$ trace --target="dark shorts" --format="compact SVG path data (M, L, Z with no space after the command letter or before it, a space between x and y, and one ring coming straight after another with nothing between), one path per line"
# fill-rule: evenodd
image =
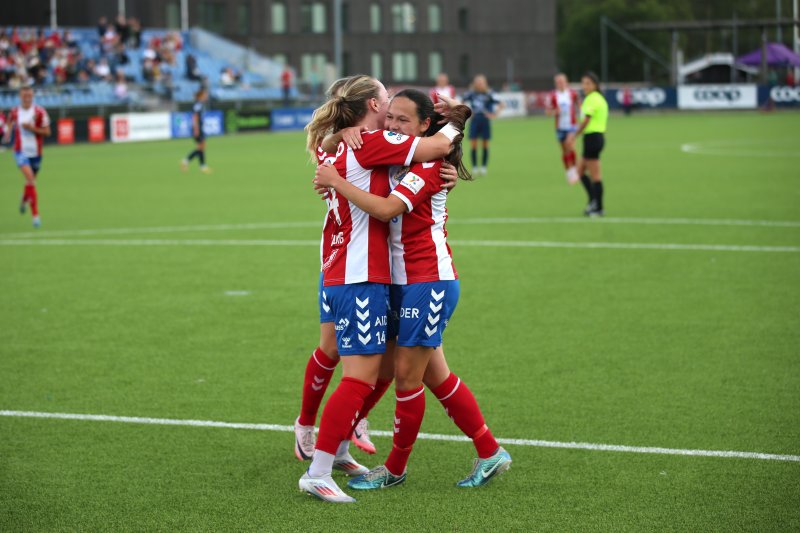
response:
M197 143L201 143L205 141L205 136L206 135L202 134L201 135L193 137L195 142Z
M469 137L471 139L476 139L491 140L491 130L489 118L483 114L478 114L474 116L470 122Z
M600 158L600 153L604 147L604 137L603 133L596 132L594 133L584 134L583 141L583 159L596 160Z

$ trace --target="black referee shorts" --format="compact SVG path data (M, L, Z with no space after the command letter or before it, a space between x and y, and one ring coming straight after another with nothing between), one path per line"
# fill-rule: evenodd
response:
M600 153L604 147L604 134L599 132L593 132L595 133L584 134L583 141L583 158L589 160L596 160L600 158Z

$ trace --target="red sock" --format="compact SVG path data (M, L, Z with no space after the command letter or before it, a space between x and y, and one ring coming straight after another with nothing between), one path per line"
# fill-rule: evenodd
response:
M317 442L316 449L335 455L340 444L349 434L353 427L366 398L373 390L373 386L360 380L348 377L344 377L327 402L322 414Z
M575 166L576 162L576 152L573 150L567 154L568 162L568 167L570 167Z
M338 362L331 359L318 347L312 354L307 364L303 387L301 411L299 418L299 425L311 426L315 425L319 407L329 384L332 375Z
M38 208L37 193L35 185L31 184L26 186L27 191L26 194L31 207L31 212L34 217L38 216Z
M494 454L497 449L498 445L491 432L486 425L482 414L475 398L470 390L455 374L451 373L446 380L432 391L443 406L448 415L465 435L472 439L478 454L480 458L487 458Z
M362 418L367 418L372 408L377 404L391 384L393 380L378 379L374 389L367 398L366 398L360 414L356 421L356 423L353 427L353 431ZM349 438L352 435L348 435Z
M562 154L562 161L564 165L565 169L569 169L571 165L570 164L570 155L568 154Z
M425 402L424 385L416 389L405 391L396 390L396 405L394 425L393 447L385 463L386 468L393 474L399 476L405 472L409 457L419 432L425 411Z

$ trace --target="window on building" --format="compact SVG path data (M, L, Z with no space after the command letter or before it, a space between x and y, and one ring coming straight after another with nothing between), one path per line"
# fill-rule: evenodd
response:
M462 54L459 59L459 75L462 80L471 80L470 75L471 75L470 66L470 62L468 54Z
M165 7L166 11L166 26L171 29L180 28L181 20L180 11L180 7L179 2L174 0L167 3Z
M392 5L392 30L396 33L412 33L415 31L416 21L416 11L414 6L409 2L403 2Z
M417 79L417 55L413 52L394 52L392 55L392 76L395 81L413 81Z
M324 53L301 54L301 74L302 79L307 81L315 79L321 79L325 71L325 67L328 59Z
M382 58L382 54L375 52L371 54L371 76L377 79L381 79L383 76L382 69L383 71Z
M428 27L429 31L434 33L442 31L442 19L441 6L438 4L430 4L428 7Z
M370 6L370 31L373 33L377 33L381 32L382 28L382 16L381 5L377 3L372 3Z
M469 31L469 13L467 8L462 8L458 10L458 23L460 31Z
M287 30L287 19L286 4L283 2L273 2L271 8L271 23L272 33L279 34L284 34Z
M237 7L237 30L239 35L249 35L250 19L250 7L248 3L240 3Z
M225 5L220 3L209 1L204 1L199 4L198 11L200 26L205 29L215 33L224 33L225 27Z
M439 52L430 52L428 59L429 77L431 80L435 80L438 75L443 71L442 64L442 54Z
M302 23L301 28L304 33L325 33L327 30L326 5L321 2L305 3L301 7L301 17Z

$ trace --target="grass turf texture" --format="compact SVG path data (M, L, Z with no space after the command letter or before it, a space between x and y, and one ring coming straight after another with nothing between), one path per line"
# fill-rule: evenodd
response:
M480 240L800 246L800 227L621 224L608 220L475 223L478 218L578 217L585 202L583 190L567 187L549 119L496 122L488 177L459 185L449 202L451 237L463 295L444 344L452 367L473 389L495 434L500 437L800 455L800 332L800 253L663 250L560 249L459 246L457 241ZM404 487L357 495L356 506L328 506L296 491L304 467L292 455L292 433L0 417L0 531L110 530L347 531L358 529L438 531L604 530L783 531L800 529L800 463L507 446L515 461L510 471L484 489L463 491L452 486L472 468L470 443L418 441ZM297 412L304 365L318 338L316 299L318 249L314 246L173 246L0 245L0 409L291 424ZM187 141L48 148L39 183L43 228L31 238L30 219L14 214L22 185L10 154L2 154L0 239L137 240L318 239L323 206L310 189L313 170L302 150L302 134L232 136L208 140L208 160L215 174L180 173L177 162L192 146ZM609 217L683 218L800 221L795 114L612 115L603 162ZM309 222L289 229L241 229L80 235L58 233L69 230L256 223ZM430 394L423 432L459 434ZM375 430L391 428L392 390L369 417ZM391 440L377 436L378 456L354 455L370 467L387 456ZM689 142L715 154L689 154L680 149Z

